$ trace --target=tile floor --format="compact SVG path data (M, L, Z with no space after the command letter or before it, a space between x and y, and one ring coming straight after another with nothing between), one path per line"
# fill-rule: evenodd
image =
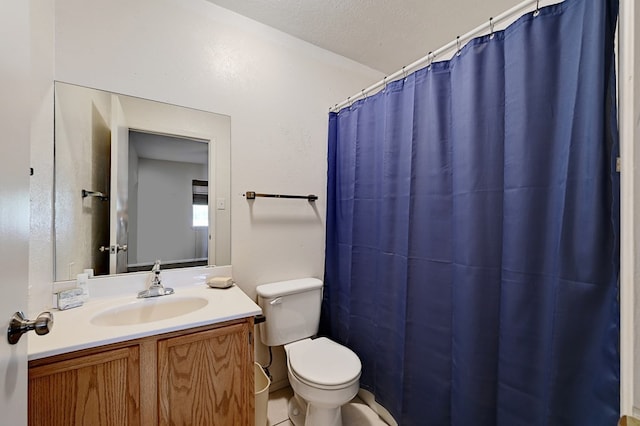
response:
M356 396L351 402L343 406L343 426L387 426L387 424L372 410ZM269 397L267 416L268 417L267 426L293 426L293 424L288 418L287 407L287 403L292 394L292 388L289 387L270 393Z

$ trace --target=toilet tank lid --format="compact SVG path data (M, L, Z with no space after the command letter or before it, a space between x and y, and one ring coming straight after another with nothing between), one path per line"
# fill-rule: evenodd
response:
M302 278L304 279L299 279L283 281L259 285L255 288L260 297L269 299L302 292L314 289L321 288L323 284L322 281L316 278Z

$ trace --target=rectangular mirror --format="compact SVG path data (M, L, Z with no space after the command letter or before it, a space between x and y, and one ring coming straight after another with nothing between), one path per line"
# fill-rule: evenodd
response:
M55 281L73 279L85 269L93 269L95 276L149 270L156 259L161 259L163 268L230 264L230 117L222 115L64 83L55 82L55 147L54 198L55 257L54 276Z

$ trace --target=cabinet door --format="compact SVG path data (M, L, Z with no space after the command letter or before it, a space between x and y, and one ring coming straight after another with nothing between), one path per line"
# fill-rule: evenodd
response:
M159 423L175 425L205 425L228 426L253 425L254 421L253 373L251 361L249 326L246 322L183 336L158 341L158 385Z
M82 356L35 367L29 369L29 401L28 408L30 425L89 425L93 426L110 425L118 426L125 425L139 425L139 352L138 345L109 351L93 355Z

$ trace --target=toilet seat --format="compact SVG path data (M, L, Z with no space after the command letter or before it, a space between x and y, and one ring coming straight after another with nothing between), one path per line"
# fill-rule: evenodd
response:
M310 386L323 389L338 389L350 385L359 379L361 372L361 363L357 355L349 349L329 339L321 337L316 339L297 342L288 347L288 362L291 372L302 382Z

